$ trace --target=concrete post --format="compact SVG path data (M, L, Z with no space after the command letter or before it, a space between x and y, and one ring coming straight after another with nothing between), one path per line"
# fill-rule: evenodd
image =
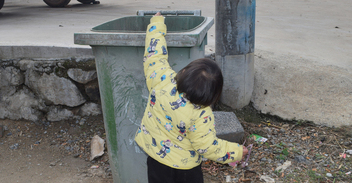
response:
M221 101L225 104L233 108L241 108L249 104L253 90L254 82L254 52L255 30L255 12L256 0L216 0L216 16L215 20L216 28L216 61L221 68L224 76L224 86Z

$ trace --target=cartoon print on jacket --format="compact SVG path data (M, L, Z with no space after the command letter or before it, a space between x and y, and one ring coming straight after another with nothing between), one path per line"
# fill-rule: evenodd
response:
M195 132L196 130L196 129L195 125L193 125L188 129L192 132Z
M164 75L161 77L161 81L164 81L166 77L166 75Z
M142 126L142 122L141 124L138 128L137 134L138 132L138 134L141 133L142 130L144 133L145 134L147 134L145 135L149 134L149 131L145 129L147 128L143 125Z
M199 117L200 117L207 111L204 110L203 109Z
M212 132L212 130L210 128L209 131L204 135L200 137L202 138L206 136Z
M179 135L177 138L180 142L181 141L185 138L184 137Z
M158 60L164 65L168 62L167 61L165 58L162 58Z
M181 161L185 166L188 162L188 158L185 158L181 159Z
M174 73L171 73L169 77L170 77L171 81L172 84L176 85L176 81L175 78Z
M183 148L175 144L174 147L180 150L183 150Z
M177 84L175 78L171 78L171 83L175 85Z
M199 154L197 161L195 162L199 164L201 162L202 158L201 154L200 156Z
M186 136L185 132L186 134L186 126L185 122L181 121L179 126L178 124L177 127L178 129L179 127L179 131L182 135Z
M211 121L211 117L209 116L207 116L203 118L204 120L203 124L204 123L207 123L209 119L209 121Z
M152 137L152 146L156 147L157 146L155 138Z
M161 120L157 117L156 116L156 120L161 124Z
M209 147L205 149L199 149L197 150L199 154L203 154L207 152L207 150Z
M153 107L155 105L156 99L155 94L155 90L153 90L151 94L150 106Z
M145 135L146 133L146 135L149 134L149 131L145 129L147 128L143 125L142 124L142 129Z
M148 57L150 57L158 53L156 49L155 51L156 47L157 43L158 43L159 39L152 38L150 42L150 46L147 48L148 54L149 52Z
M141 133L141 127L139 125L137 132L137 134Z
M150 148L150 144L146 143L145 144L145 148L149 150Z
M172 130L173 126L173 125L170 124L172 123L166 123L164 126L167 131L170 132Z
M165 46L162 46L163 55L167 55L167 51Z
M235 152L227 152L225 156L222 157L217 159L217 161L225 161L229 159L235 160L234 159L234 157L231 157L231 154L235 154Z
M155 62L151 63L149 65L150 67L155 65Z
M168 154L166 153L170 153L170 147L173 145L169 139L165 141L161 141L160 143L162 147L160 151L157 153L155 154L160 155L161 158L163 158Z
M191 157L195 157L196 153L195 151L189 151L191 156Z
M170 94L171 96L175 96L177 92L177 90L175 86L171 91Z
M170 116L166 115L165 118L172 122L172 118Z
M148 111L148 118L151 118L152 117L152 113Z
M174 110L179 108L180 107L185 107L186 105L187 99L185 99L182 95L184 94L182 93L180 94L179 95L179 99L178 99L174 102L170 102L170 105L174 107L171 108Z
M161 104L160 103L160 107L161 107L163 111L168 112L165 110L165 106Z
M154 79L156 76L157 74L154 70L150 76L150 79Z
M151 26L149 30L149 32L151 32L156 29L156 26Z

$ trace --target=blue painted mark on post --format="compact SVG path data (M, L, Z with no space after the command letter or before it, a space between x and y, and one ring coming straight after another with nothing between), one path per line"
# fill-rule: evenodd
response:
M237 55L250 53L254 52L254 46L255 24L255 12L256 0L236 0L232 1L228 0L216 0L216 7L217 13L216 20L217 24L216 28L216 32L222 32L216 35L216 47L217 55Z

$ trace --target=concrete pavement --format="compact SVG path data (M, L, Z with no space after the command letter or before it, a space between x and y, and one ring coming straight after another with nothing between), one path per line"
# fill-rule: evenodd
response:
M352 68L351 64L352 52L352 38L351 34L352 28L352 16L349 10L352 5L352 1L346 0L329 1L313 0L301 0L297 1L291 0L286 0L277 2L273 2L269 0L259 0L257 4L256 43L256 49L270 51L280 54L290 54L297 55L318 61L323 64L329 65L329 64ZM181 0L177 1L169 0L155 0L150 3L150 1L134 0L101 0L101 4L97 5L84 5L74 0L71 1L68 7L64 8L50 8L41 0L5 0L4 8L0 10L0 45L19 46L44 46L75 47L86 48L87 46L74 45L73 40L73 33L78 32L86 31L95 26L110 20L129 15L135 15L137 10L143 9L148 10L153 10L202 9L202 16L208 16L215 17L214 0L197 0L189 1ZM213 51L215 29L214 26L209 32L209 43L208 47Z
M352 124L352 83L351 79L352 61L352 12L348 10L352 7L352 0L338 0L334 1L322 0L284 0L280 1L264 0L257 0L256 33L256 56L255 60L256 74L256 85L252 100L255 107L263 112L280 116L287 119L299 119L313 121L323 124L334 125ZM73 41L73 33L78 32L84 32L99 24L127 15L135 15L137 10L184 10L201 9L203 16L215 17L215 2L211 0L194 0L190 1L182 0L155 0L151 1L133 0L101 0L99 5L84 5L74 0L65 8L50 8L41 0L5 0L4 6L0 11L0 58L27 57L56 57L87 56L91 55L89 46L75 45ZM208 31L208 44L205 50L209 53L215 52L215 25Z

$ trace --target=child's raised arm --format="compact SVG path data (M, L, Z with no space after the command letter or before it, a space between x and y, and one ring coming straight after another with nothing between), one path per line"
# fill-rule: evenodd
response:
M152 17L146 31L145 47L144 60L144 71L146 79L147 87L149 91L154 87L165 79L165 72L170 69L168 61L168 53L165 38L166 33L167 29L164 23L164 17L158 13Z

